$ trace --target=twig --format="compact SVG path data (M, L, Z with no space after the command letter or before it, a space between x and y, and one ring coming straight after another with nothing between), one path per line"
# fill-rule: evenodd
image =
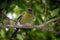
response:
M3 24L5 12L7 4L7 0L5 0L5 1L4 5L5 3L4 8L2 11L2 22Z
M33 0L30 0L29 4L29 8L32 8L32 4Z

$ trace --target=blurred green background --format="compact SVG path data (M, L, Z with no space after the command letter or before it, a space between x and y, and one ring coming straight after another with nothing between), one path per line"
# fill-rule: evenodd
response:
M58 0L32 0L32 7L29 3L31 0L0 0L0 23L2 23L4 25L12 24L13 25L15 20L19 17L19 15L23 12L28 8L31 6L32 10L33 9L36 20L34 21L34 25L38 25L48 21L49 20L50 20L59 16L60 16L60 1ZM15 39L12 40L60 40L60 34L55 34L51 32L45 31L47 30L33 29L34 28L30 29L23 29L21 28L17 35ZM10 40L10 36L11 36L15 29L13 28L0 28L0 40ZM58 20L56 21L55 21L51 23L50 22L47 26L46 24L46 27L52 27L50 28L57 32L60 31L60 21Z

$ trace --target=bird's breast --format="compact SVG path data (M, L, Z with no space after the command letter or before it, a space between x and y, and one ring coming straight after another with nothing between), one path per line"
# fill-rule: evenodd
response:
M21 20L20 19L20 24L32 24L33 23L34 15L32 14L24 14Z

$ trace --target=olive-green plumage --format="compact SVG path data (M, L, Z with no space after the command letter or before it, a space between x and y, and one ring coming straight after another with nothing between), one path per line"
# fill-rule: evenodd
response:
M32 19L34 19L34 15L32 11L30 12L31 11L28 11L24 12L24 13L20 21L20 24L32 24L34 20Z
M18 19L21 25L22 24L30 24L31 25L33 23L34 19L34 14L31 8L27 9L23 14L24 15L21 15ZM15 38L17 33L19 29L20 28L16 28L15 32L12 34L12 38Z

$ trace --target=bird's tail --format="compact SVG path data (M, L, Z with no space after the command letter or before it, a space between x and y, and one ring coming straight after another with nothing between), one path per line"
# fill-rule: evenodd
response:
M11 39L14 39L16 36L19 30L19 28L16 28L16 29L13 34L12 33Z

